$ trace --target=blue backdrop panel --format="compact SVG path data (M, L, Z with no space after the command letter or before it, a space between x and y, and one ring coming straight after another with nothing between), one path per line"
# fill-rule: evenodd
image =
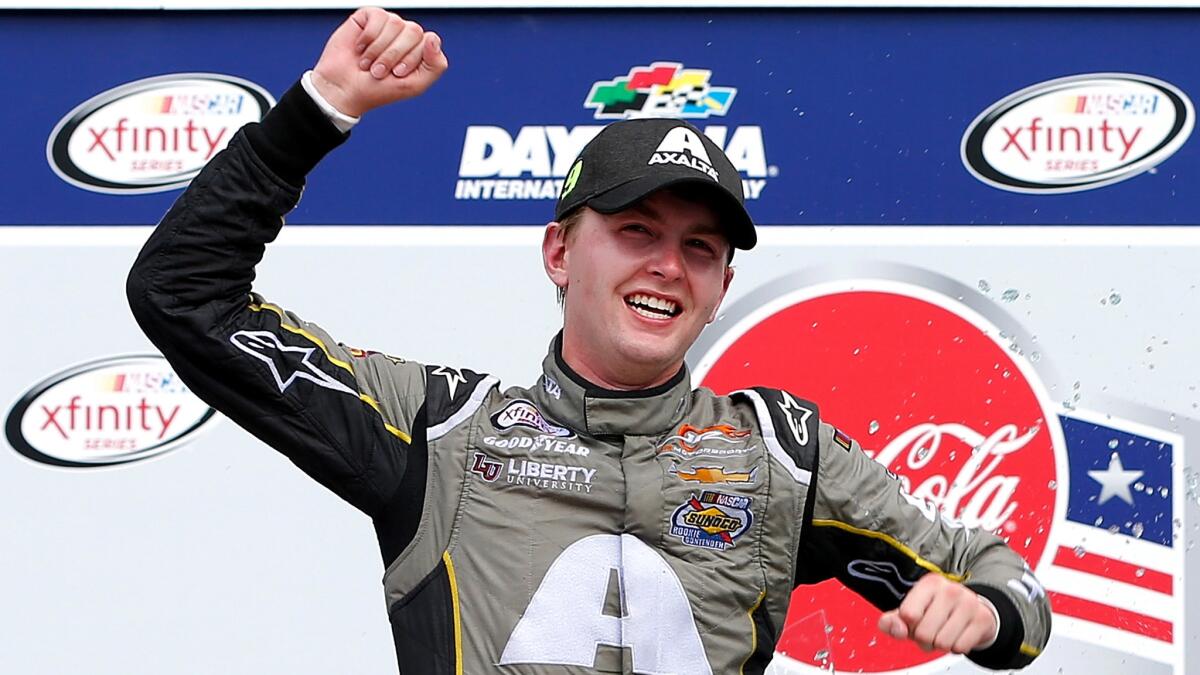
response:
M584 103L593 85L660 60L711 71L710 84L738 89L726 115L697 123L760 127L770 175L750 210L761 224L1197 224L1199 210L1194 189L1200 178L1200 154L1193 139L1153 172L1095 190L1059 195L1024 195L991 188L971 176L958 157L962 135L976 115L1011 92L1045 80L1081 73L1130 72L1165 80L1193 97L1200 91L1200 65L1193 54L1198 12L1157 10L794 10L412 12L410 16L442 34L452 65L446 77L424 98L372 113L350 141L318 168L291 222L306 224L542 224L551 217L552 200L455 199L465 132L472 125L502 126L512 138L528 125L600 125ZM278 95L314 63L328 34L347 14L340 12L171 12L11 12L0 14L0 56L7 65L0 79L11 100L0 111L5 159L0 173L0 224L154 224L179 191L133 195L98 194L67 184L51 170L44 153L53 126L74 107L100 92L136 79L178 72L217 72L249 79Z

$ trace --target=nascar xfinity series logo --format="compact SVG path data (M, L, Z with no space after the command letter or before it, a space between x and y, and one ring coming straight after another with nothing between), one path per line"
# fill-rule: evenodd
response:
M460 200L552 200L558 198L569 170L581 149L601 131L603 124L589 125L526 125L513 130L491 125L467 126L454 197ZM632 67L625 75L593 82L583 107L593 110L594 119L606 121L645 117L701 119L726 116L738 92L734 87L712 85L710 70L687 68L676 62L655 62L647 66ZM762 127L755 125L708 125L701 130L723 150L741 175L745 199L759 199L769 179L779 175L778 167L767 163Z
M11 409L5 425L5 435L12 448L27 458L50 466L88 468L117 465L160 455L191 440L215 418L215 411L193 394L160 355L110 357L86 363L54 373L29 388Z
M1155 167L1176 152L1188 138L1194 126L1194 107L1183 91L1167 82L1140 75L1124 73L1096 73L1061 78L1039 83L1007 96L981 112L963 136L961 152L965 166L978 179L999 189L1034 194L1060 193L1092 189L1132 178Z
M250 81L226 75L210 73L176 73L129 82L97 94L75 107L56 124L47 142L46 155L51 168L65 181L82 189L110 194L159 192L185 186L217 152L224 148L240 126L261 120L275 101L265 89Z
M502 431L516 427L530 428L555 437L570 437L574 435L570 430L552 423L548 421L534 404L524 399L515 399L507 404L499 411L492 415L491 419L494 426Z

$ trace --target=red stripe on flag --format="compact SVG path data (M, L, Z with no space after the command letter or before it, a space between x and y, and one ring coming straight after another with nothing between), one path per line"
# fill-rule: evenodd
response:
M1087 552L1081 557L1076 556L1072 549L1060 546L1055 554L1054 565L1104 577L1168 595L1173 595L1173 578L1168 574ZM1142 574L1138 575L1140 569Z
M1159 619L1135 612L1118 608L1054 591L1047 591L1054 613L1070 616L1105 625L1122 630L1135 633L1171 644L1173 640L1173 626L1171 622Z

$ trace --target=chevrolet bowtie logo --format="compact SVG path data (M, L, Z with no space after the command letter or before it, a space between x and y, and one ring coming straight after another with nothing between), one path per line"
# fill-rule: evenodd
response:
M669 471L682 480L704 484L727 483L752 483L755 479L757 468L746 471L726 471L723 467L711 466L704 466L686 470L682 470L672 467Z

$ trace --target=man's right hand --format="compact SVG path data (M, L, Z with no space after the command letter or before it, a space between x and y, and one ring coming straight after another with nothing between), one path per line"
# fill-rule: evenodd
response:
M357 9L331 36L313 72L312 81L319 93L341 113L357 117L370 110L393 102L418 96L431 86L449 66L441 47L441 38L436 33L424 31L420 25L377 7Z

